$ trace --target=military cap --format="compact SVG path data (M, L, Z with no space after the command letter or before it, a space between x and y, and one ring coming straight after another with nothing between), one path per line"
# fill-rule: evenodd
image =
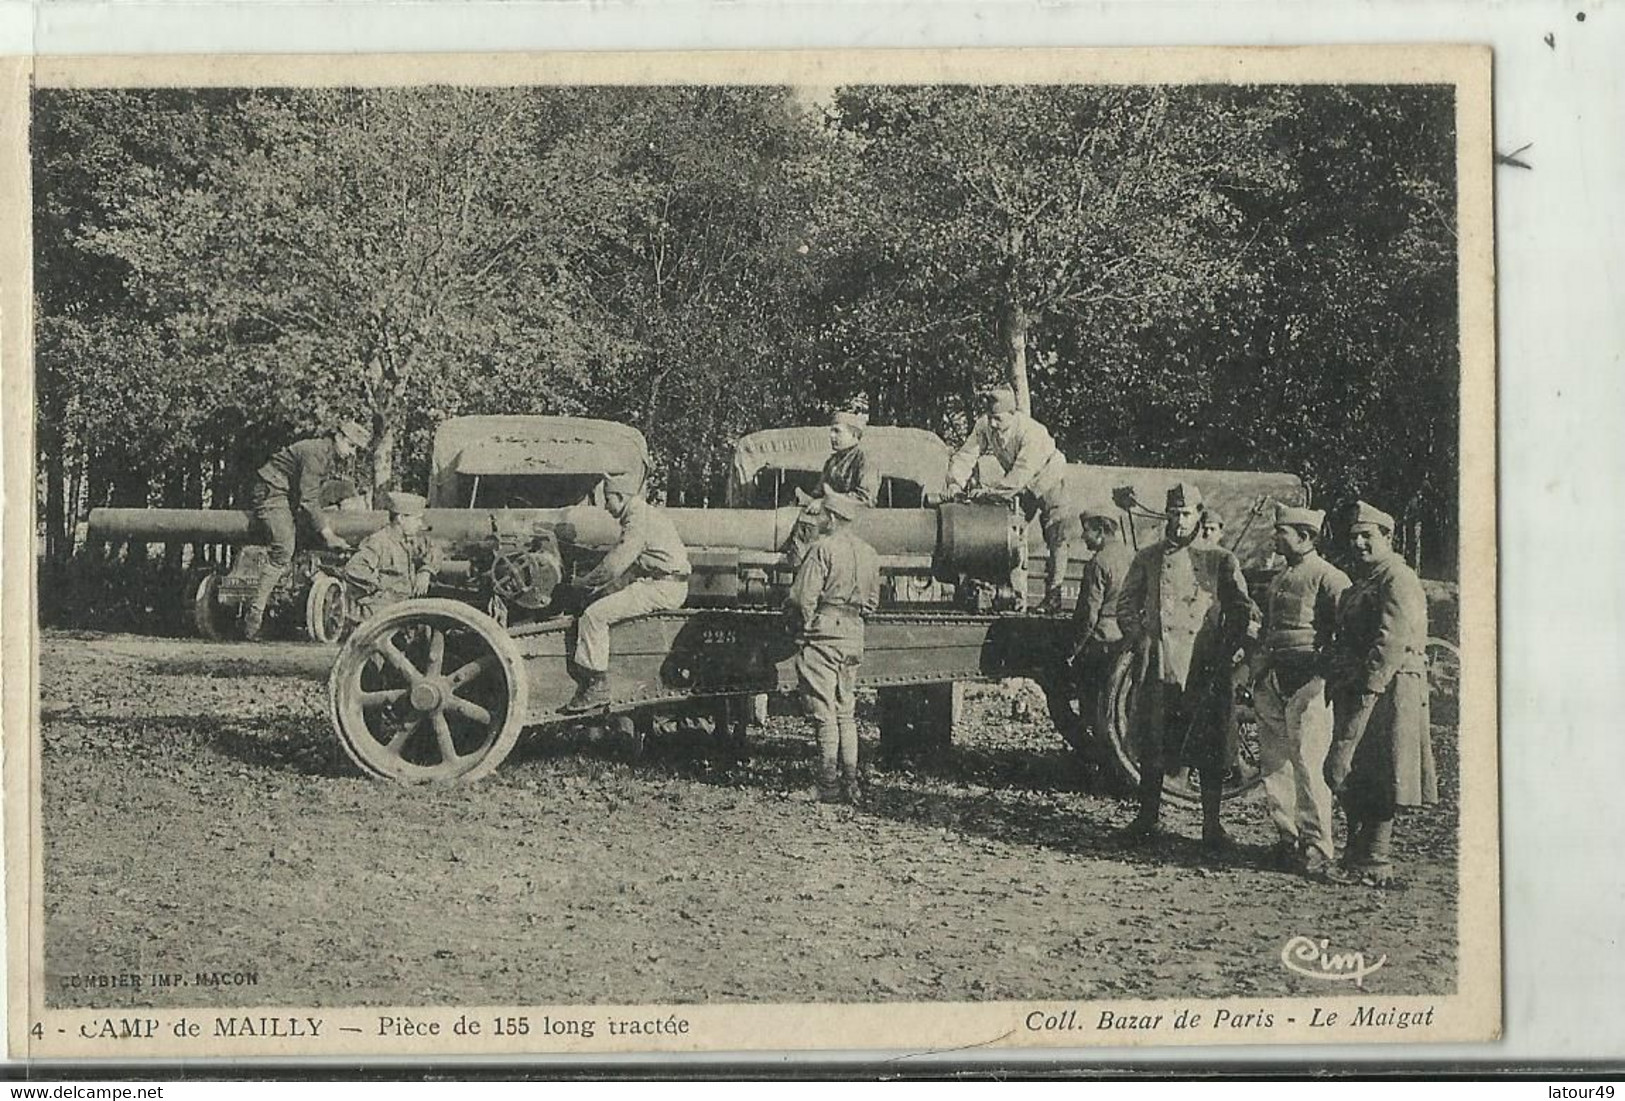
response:
M1172 509L1190 507L1197 508L1202 506L1203 498L1200 489L1190 482L1178 482L1167 490L1165 502L1165 509Z
M835 516L848 521L855 519L861 507L860 502L852 496L838 491L828 490L823 497L823 505L825 510Z
M1080 522L1086 524L1092 522L1099 523L1114 529L1119 525L1118 515L1116 511L1110 507L1101 505L1086 505L1080 510L1079 515Z
M861 431L868 425L868 416L860 412L841 410L834 413L831 419L831 426L846 426Z
M1209 505L1204 504L1201 509L1201 522L1205 524L1210 523L1216 524L1220 526L1224 526L1226 521L1221 512Z
M1277 505L1275 521L1276 526L1290 526L1303 529L1313 534L1318 534L1322 529L1325 517L1324 511L1288 505Z
M338 426L336 433L341 435L358 448L367 448L371 442L371 433L360 423L353 421L345 421Z
M420 515L425 511L427 503L425 497L412 493L397 491L393 491L385 494L385 504L388 511L393 515Z
M630 496L640 491L644 484L645 478L643 470L612 472L606 476L605 485L606 492L613 492Z
M977 396L983 411L990 414L1015 412L1017 408L1016 396L1012 388L1002 386L983 390Z
M1356 502L1350 522L1350 529L1366 524L1373 525L1390 534L1394 531L1395 525L1394 518L1389 514L1362 500Z

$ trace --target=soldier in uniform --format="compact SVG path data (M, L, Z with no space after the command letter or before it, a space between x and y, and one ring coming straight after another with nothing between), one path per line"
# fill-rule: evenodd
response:
M1260 763L1264 791L1278 836L1275 865L1317 877L1328 873L1333 855L1332 798L1322 774L1334 720L1326 693L1326 677L1339 600L1351 582L1346 575L1316 552L1325 513L1307 508L1280 506L1273 526L1275 546L1288 565L1271 580L1265 601L1262 648L1255 665L1253 682L1254 702L1260 729Z
M357 422L344 422L328 436L301 440L279 450L258 470L252 497L257 526L271 538L268 562L245 614L244 637L250 641L259 637L267 604L291 563L300 526L306 527L327 549L347 550L351 544L336 534L324 509L324 490L358 451L370 445L370 433Z
M820 755L818 800L860 803L855 698L857 675L864 651L864 620L877 608L879 597L879 573L877 552L849 528L862 507L854 497L832 490L825 495L821 534L799 567L785 607L796 629L799 646L796 668L806 709L816 724Z
M680 609L687 597L691 568L687 550L666 512L646 499L644 470L634 472L610 474L605 483L605 507L620 523L621 537L598 566L577 580L577 586L595 597L578 618L575 663L581 677L578 692L559 710L572 714L592 711L609 705L610 629L614 624L653 612Z
M1392 548L1393 517L1363 501L1356 503L1350 535L1354 556L1353 580L1340 599L1329 689L1335 716L1333 740L1324 765L1327 783L1342 803L1350 826L1341 869L1333 878L1382 887L1394 885L1391 848L1395 808L1437 802L1437 777L1431 742L1425 656L1427 632L1426 596L1416 575Z
M1064 503L1066 459L1044 426L1019 410L1013 390L1002 386L977 395L982 413L963 444L950 459L946 488L949 499L968 495L971 500L1016 501L1029 522L1038 516L1049 553L1043 612L1060 611L1072 522ZM978 460L985 454L994 455L1004 475L987 486L972 486ZM1026 554L1023 540L1022 560L1009 579L1023 608L1026 600Z
M818 488L812 498L804 501L804 511L798 519L785 551L790 565L799 565L811 544L822 529L821 516L824 498L831 490L851 496L864 506L872 505L879 496L881 473L860 444L868 417L861 413L841 411L834 414L829 430L832 453L824 463Z
M1218 546L1222 545L1222 539L1225 526L1225 521L1221 513L1216 509L1210 506L1204 506L1200 514L1199 531L1199 540L1203 545Z
M1236 653L1242 649L1255 609L1237 559L1229 550L1197 543L1200 490L1188 483L1178 483L1166 495L1166 537L1135 555L1119 600L1118 620L1127 644L1133 648L1140 674L1131 717L1131 733L1140 755L1139 815L1125 833L1125 840L1140 841L1157 836L1164 775L1192 765L1200 770L1204 847L1211 852L1221 851L1229 840L1218 818L1225 768L1229 757L1230 672Z
M1071 661L1076 677L1081 718L1096 736L1101 732L1101 697L1112 665L1122 647L1123 635L1118 623L1118 600L1134 556L1120 539L1118 517L1108 508L1089 507L1079 514L1084 545L1094 554L1084 567L1079 596L1074 612Z
M357 597L358 619L367 619L385 608L411 597L425 595L441 561L440 551L424 534L425 497L412 493L392 492L386 495L385 503L390 515L390 523L364 539L345 567L345 579Z

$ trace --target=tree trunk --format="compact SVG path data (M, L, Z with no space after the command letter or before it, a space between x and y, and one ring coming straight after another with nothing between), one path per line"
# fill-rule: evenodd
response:
M396 435L395 426L380 413L375 412L372 455L372 503L375 508L381 506L381 494L390 487L394 476L393 457Z
M1005 342L1009 382L1014 391L1018 408L1023 414L1031 414L1031 401L1027 369L1027 342L1032 319L1023 307L1017 303L1006 303L1001 319L1001 334Z
M45 540L45 555L48 562L59 562L67 559L72 547L72 532L68 524L65 496L63 449L60 437L55 437L47 445L43 464L46 483L46 496L44 512Z

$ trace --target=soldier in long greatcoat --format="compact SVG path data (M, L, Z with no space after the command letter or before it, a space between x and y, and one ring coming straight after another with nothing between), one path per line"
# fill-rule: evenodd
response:
M1167 527L1165 538L1135 555L1119 599L1118 622L1135 655L1140 676L1131 714L1131 736L1138 750L1140 771L1139 814L1124 836L1134 842L1157 836L1164 775L1190 766L1199 769L1204 822L1202 843L1211 852L1221 851L1229 840L1218 819L1223 782L1232 747L1225 743L1233 726L1226 721L1232 705L1230 673L1257 613L1236 556L1226 548L1197 543L1201 493L1194 485L1179 482L1166 496Z
M1329 690L1334 708L1334 734L1325 765L1326 781L1346 810L1350 835L1344 847L1340 880L1384 887L1394 883L1391 849L1395 808L1437 802L1437 776L1431 741L1425 650L1427 635L1427 599L1417 576L1392 548L1393 517L1362 500L1356 504L1349 532L1355 560L1351 583L1339 601Z

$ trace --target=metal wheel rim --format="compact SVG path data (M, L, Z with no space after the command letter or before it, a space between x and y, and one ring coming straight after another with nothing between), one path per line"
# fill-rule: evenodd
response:
M313 641L328 643L338 641L343 634L347 615L347 596L343 585L338 579L324 574L316 577L313 582L306 603L306 632Z
M358 627L342 648L329 679L330 712L336 734L349 757L367 774L406 783L472 782L494 770L511 750L523 725L527 699L527 683L518 651L505 631L482 612L448 599L419 599L400 603Z
M1110 756L1127 783L1137 786L1140 775L1137 750L1132 744L1130 720L1135 684L1132 674L1133 653L1125 650L1114 663L1108 688L1106 735ZM1262 779L1258 764L1258 733L1256 720L1249 709L1239 709L1237 717L1240 762L1236 772L1226 777L1222 798L1227 800L1244 794L1260 784ZM1163 786L1164 796L1183 803L1200 804L1200 787L1197 769L1186 768L1175 774L1165 776Z
M220 611L217 601L219 582L219 575L212 572L201 578L193 594L193 618L194 626L200 635L211 640L221 640L224 636L224 629L220 621Z

